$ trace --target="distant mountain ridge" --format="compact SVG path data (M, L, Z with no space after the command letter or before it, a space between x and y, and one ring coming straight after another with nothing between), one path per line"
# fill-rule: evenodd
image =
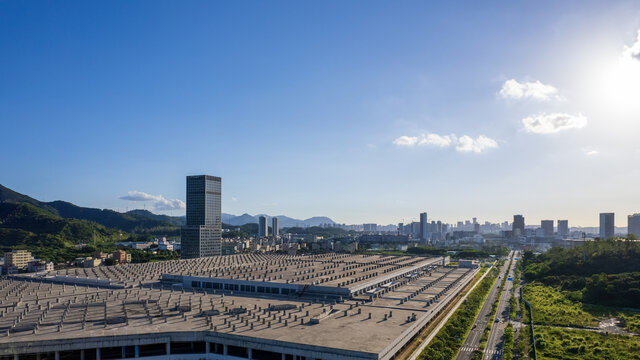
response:
M279 220L279 225L281 228L292 227L305 227L318 226L322 224L336 224L333 220L328 217L322 216L317 216L302 220L293 218L283 215L275 215ZM250 223L257 223L260 216L267 216L270 222L274 216L263 214L252 215L245 213L239 216L231 214L223 213L222 216L222 222L231 225L238 226Z
M184 215L179 217L155 214L149 211L140 209L132 210L125 213L121 213L113 210L82 207L60 200L49 202L43 202L0 185L0 203L27 203L62 218L70 218L91 221L109 228L115 228L130 232L136 232L141 230L166 227L181 227L185 221ZM333 220L327 217L321 216L312 217L304 220L292 218L284 215L278 215L280 228L293 227L304 227L317 226L323 224L336 224ZM264 214L251 215L246 213L238 216L232 214L222 213L222 223L237 226L253 223L258 223L258 217ZM270 222L272 216L266 215Z

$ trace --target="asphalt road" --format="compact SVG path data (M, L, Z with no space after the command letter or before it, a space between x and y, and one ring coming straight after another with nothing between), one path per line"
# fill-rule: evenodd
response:
M491 319L494 323L489 335L483 358L486 360L499 360L503 358L503 346L504 346L502 338L505 329L509 321L509 300L513 286L513 281L506 281L503 291L500 295L500 298L495 318ZM516 261L513 261L508 273L508 276L513 278ZM518 258L519 256L518 252L515 252L514 258ZM495 319L500 320L496 324Z
M499 273L500 279L497 279L489 293L478 315L472 328L460 349L456 358L458 360L470 360L473 352L478 349L481 337L488 322L493 319L489 318L491 314L492 306L498 294L500 284L507 270L509 262L508 259L501 268ZM514 254L511 252L510 256Z

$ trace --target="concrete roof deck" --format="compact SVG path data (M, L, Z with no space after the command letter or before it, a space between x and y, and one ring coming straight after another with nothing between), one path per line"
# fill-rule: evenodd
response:
M244 296L240 293L205 291L186 291L161 285L157 282L139 287L123 289L107 289L11 279L0 280L0 352L14 342L23 342L155 333L205 331L283 341L357 351L377 353L383 350L412 325L406 320L414 314L419 318L428 316L431 307L425 308L423 301L429 299L466 273L467 269L440 268L397 286L372 301L364 302L360 299L347 300L341 303L319 299L303 299L296 296ZM374 264L376 260L390 261L385 257L344 256L338 266L343 267L359 263L344 264L358 260L367 264ZM411 299L400 304L401 299L431 283L435 283ZM249 264L267 261L277 265L280 258L266 259L260 256L260 260ZM408 264L412 258L395 258L399 264ZM290 308L273 309L274 305L291 305ZM325 260L306 259L315 265ZM240 265L234 261L225 261L229 266ZM318 319L318 324L310 325L310 319Z

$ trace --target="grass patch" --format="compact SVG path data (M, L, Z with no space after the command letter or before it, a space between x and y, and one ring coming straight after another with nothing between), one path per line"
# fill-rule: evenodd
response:
M640 332L640 312L624 311L609 307L586 304L571 299L572 292L562 291L550 286L546 286L535 282L525 286L523 290L525 299L529 301L533 308L533 312L534 324L576 327L597 327L600 320L611 318L620 318L625 320L625 329L632 332Z
M538 359L562 359L571 360L594 359L633 359L640 360L640 337L633 337L617 335L606 335L591 331L583 330L563 329L545 326L535 326L536 345L538 352Z

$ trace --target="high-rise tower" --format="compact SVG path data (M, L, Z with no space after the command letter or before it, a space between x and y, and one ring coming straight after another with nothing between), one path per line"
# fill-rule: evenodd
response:
M258 220L258 236L261 237L266 237L269 235L268 232L268 221L266 216L260 216Z
M427 212L422 212L424 213L420 213L420 240L423 241L427 241L428 227L427 216Z
M187 176L186 181L186 225L181 228L181 258L196 258L210 256L221 255L221 234L222 230L221 211L221 178L207 175L199 175L195 176Z
M640 238L640 213L637 213L632 215L628 215L628 234L630 235L634 235L638 238Z
M277 217L273 217L272 220L272 234L273 238L277 238L279 235L279 220Z
M600 222L599 235L601 239L605 239L609 238L614 237L615 230L614 217L614 213L600 213Z
M512 231L513 229L513 236L518 237L516 236L521 236L525 235L525 221L524 216L520 215L514 215L513 220Z

